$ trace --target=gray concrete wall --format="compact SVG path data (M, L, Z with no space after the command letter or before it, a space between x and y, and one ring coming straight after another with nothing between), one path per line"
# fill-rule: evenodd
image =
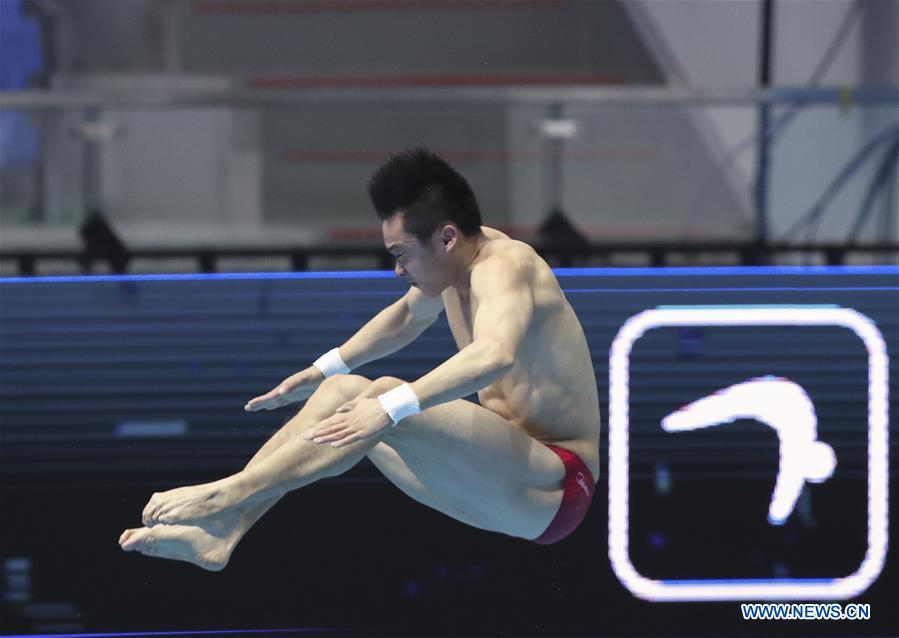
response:
M315 3L293 2L228 3L217 0L80 0L57 5L61 35L60 43L60 72L170 71L235 75L284 74L317 76L369 76L373 74L405 75L439 73L494 75L499 74L581 74L607 77L629 83L655 83L663 80L649 51L636 37L619 3L588 0L548 0L500 2L356 2Z
M286 77L337 85L354 79L404 82L422 77L453 82L543 81L554 77L566 82L658 83L663 78L617 3L584 1L452 3L376 3L336 4L318 3L261 3L257 6L275 6L276 12L255 11L251 3L165 1L116 3L88 0L61 6L59 25L60 69L75 85L123 88L121 72L132 73L131 89L155 78L231 78L236 86L258 78ZM235 135L236 119L221 111L134 113L119 111L103 116L126 133L103 145L104 207L122 222L204 220L227 224L297 225L326 239L333 229L376 226L365 191L366 180L391 151L424 143L448 158L472 183L489 223L500 225L538 222L544 211L518 210L521 198L513 192L531 168L540 165L541 140L530 133L531 123L500 106L436 107L263 109L253 113L258 127L242 157L258 157L258 185L249 178L235 188L232 167L242 156L226 141ZM79 175L50 197L51 208L85 200L80 188L82 165L73 171L71 156L62 167L51 153L51 175ZM585 223L596 214L593 206L571 213ZM568 186L577 200L581 181L577 176ZM254 188L258 189L262 218L254 213ZM50 218L67 219L71 212L57 210ZM72 148L72 139L56 144ZM525 152L530 159L513 159Z

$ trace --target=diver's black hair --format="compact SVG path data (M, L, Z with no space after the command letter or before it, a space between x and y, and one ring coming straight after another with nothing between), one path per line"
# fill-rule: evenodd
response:
M481 216L476 198L469 184L461 175L442 159L424 147L418 146L393 155L377 170L370 180L368 187L369 196L380 219L385 220L398 213L403 213L403 226L405 231L415 236L421 244L428 245L434 232L445 222L453 222L466 237L480 232Z

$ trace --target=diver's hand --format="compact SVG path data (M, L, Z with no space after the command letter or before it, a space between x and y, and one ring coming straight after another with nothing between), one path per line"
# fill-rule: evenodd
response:
M294 403L306 400L318 387L324 379L322 372L313 366L311 366L287 378L271 391L248 401L244 408L247 412L276 409Z
M304 434L304 438L317 444L330 443L332 447L340 447L358 440L368 439L378 435L394 423L386 412L377 398L363 398L349 401L338 408L335 414L320 422L316 427L308 429Z

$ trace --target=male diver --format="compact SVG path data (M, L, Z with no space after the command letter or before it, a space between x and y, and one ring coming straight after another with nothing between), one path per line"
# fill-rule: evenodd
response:
M348 340L245 406L246 411L270 410L306 400L301 410L265 443L242 471L217 481L153 494L143 513L143 528L125 530L120 539L122 549L157 557L188 561L212 572L224 568L239 540L285 493L345 472L365 457L408 496L468 525L544 544L557 542L572 532L585 516L598 478L600 419L596 379L585 333L550 267L530 246L482 224L478 203L467 181L441 158L420 147L392 156L373 176L367 189L381 222L385 246L396 260L395 273L411 285L404 296L381 311ZM444 311L459 351L419 379L384 377L373 380L349 372L413 343ZM477 392L480 405L462 398Z

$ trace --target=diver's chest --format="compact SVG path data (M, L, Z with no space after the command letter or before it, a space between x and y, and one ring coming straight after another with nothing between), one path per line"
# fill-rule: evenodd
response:
M469 297L464 297L455 292L448 291L444 293L444 304L448 323L458 346L462 348L470 344L473 339L473 327L474 319L477 315L478 301Z

